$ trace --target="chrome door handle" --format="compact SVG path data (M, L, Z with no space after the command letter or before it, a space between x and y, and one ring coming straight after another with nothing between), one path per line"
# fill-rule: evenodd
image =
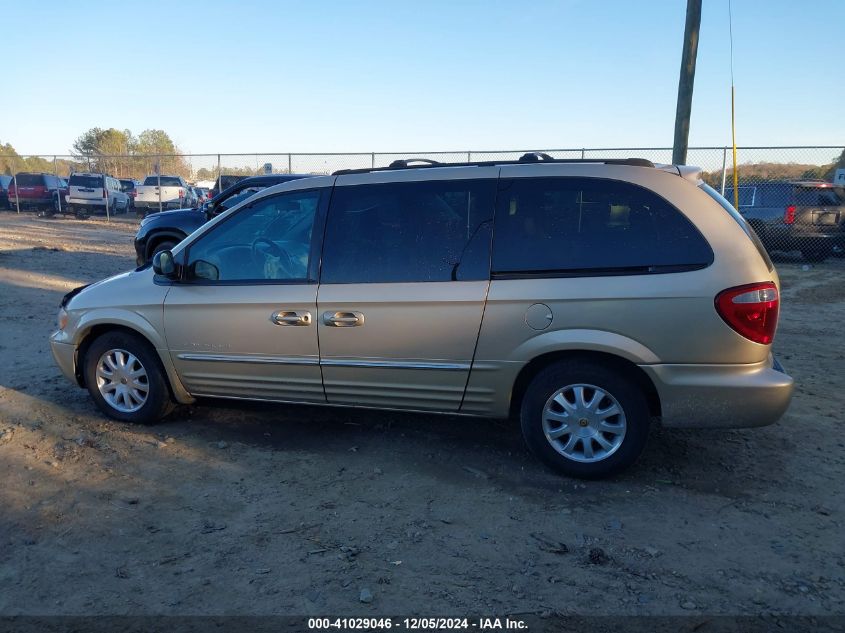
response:
M323 315L323 323L328 326L339 327L349 327L362 326L364 323L364 316L361 312L353 311L351 312L325 312Z
M280 310L272 314L270 319L275 325L286 326L307 326L311 324L311 312L301 312Z

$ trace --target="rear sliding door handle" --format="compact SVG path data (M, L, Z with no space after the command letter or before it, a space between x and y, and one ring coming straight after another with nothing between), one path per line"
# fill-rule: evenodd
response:
M362 326L364 323L364 316L361 312L353 311L351 312L325 312L323 315L323 323L328 326L337 327L349 327Z
M280 310L271 314L271 321L275 324L281 326L306 326L310 325L312 320L310 312L301 312Z

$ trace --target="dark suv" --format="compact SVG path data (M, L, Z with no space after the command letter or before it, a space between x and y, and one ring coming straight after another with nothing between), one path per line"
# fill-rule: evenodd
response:
M7 195L11 205L15 206L19 204L21 208L34 209L46 212L50 214L60 209L60 197L68 194L67 182L53 174L45 173L38 173L20 172L14 176L7 190Z
M213 217L232 207L248 197L267 187L296 179L307 177L307 175L285 174L275 174L243 178L217 195L210 201L203 203L198 209L185 209L166 211L150 214L142 220L134 241L138 265L143 267L157 252L171 249L189 234Z
M756 231L767 249L782 251L799 250L807 261L821 262L838 249L845 247L845 189L826 182L812 181L765 182L738 186L739 211ZM734 192L731 186L725 190L725 198L734 201Z

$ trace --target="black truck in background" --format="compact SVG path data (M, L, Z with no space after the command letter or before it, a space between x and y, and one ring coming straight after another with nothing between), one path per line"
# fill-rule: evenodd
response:
M739 211L755 230L768 251L800 251L805 259L811 262L821 262L835 252L840 253L845 249L845 188L827 182L811 180L764 182L738 186ZM727 187L724 195L732 204L734 200L733 187Z

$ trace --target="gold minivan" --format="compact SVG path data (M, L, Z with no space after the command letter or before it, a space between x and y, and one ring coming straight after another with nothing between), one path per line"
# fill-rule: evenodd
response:
M288 182L264 190L202 226L171 250L159 253L149 265L73 291L62 300L58 331L51 336L52 353L64 374L89 391L102 412L121 421L151 423L163 418L175 405L206 397L363 407L519 419L528 448L546 464L567 475L596 479L631 466L643 449L652 417L668 427L747 427L774 423L787 409L794 384L771 354L780 301L778 275L753 231L726 200L702 181L696 168L656 165L641 159L566 161L529 153L518 161L448 164L399 161L384 169L350 170Z

